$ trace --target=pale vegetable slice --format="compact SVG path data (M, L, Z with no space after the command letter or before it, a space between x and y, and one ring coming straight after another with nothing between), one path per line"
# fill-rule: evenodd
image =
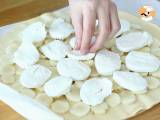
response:
M20 93L22 93L23 94L31 97L34 98L36 94L34 90L26 88L22 88L21 90L20 88Z
M28 26L26 26L28 27L24 29L21 34L20 34L23 41L24 42L40 42L44 40L46 38L47 32L45 29L45 25L43 23L39 22L34 22L36 23L33 23Z
M81 100L80 95L80 88L76 85L72 85L71 90L70 92L66 94L66 97L69 101L78 102ZM81 81L80 80L80 82L81 82Z
M101 75L106 75L104 76L111 75L112 75L114 71L119 70L121 66L121 62L120 57L118 54L107 50L102 50L98 52L95 58L95 65L97 72Z
M69 45L66 44L61 41L57 40L54 40L54 41L47 44L41 47L41 49L40 49L43 54L48 58L52 60L59 60L65 57L66 56L68 51L70 51L71 47L70 49Z
M84 103L90 105L95 106L103 102L105 98L111 94L112 92L112 83L109 79L105 78L101 78L101 77L99 78L93 78L86 81L85 82L82 86L80 90L80 96L81 98Z
M126 91L124 91L119 94L121 99L121 103L124 104L130 104L136 101L136 97L132 92Z
M23 71L20 78L20 82L24 87L29 88L37 88L41 86L48 80L51 75L51 71L47 68L41 65L37 65L39 64L35 65L29 67Z
M128 52L134 50L139 49L147 45L151 45L153 41L152 38L152 37L149 33L145 32L132 32L127 34L126 34L118 38L116 38L116 45L119 50L123 52Z
M69 45L74 49L76 45L77 40L76 37L72 37L69 42ZM96 38L97 37L93 36L90 44L92 45L96 42Z
M58 60L57 66L57 70L59 74L63 76L70 77L74 80L84 80L89 77L89 76L91 72L91 71L90 67L83 63L77 60L75 60L70 58L67 58L63 59L59 61Z
M126 65L128 69L136 72L155 72L160 66L160 60L156 57L153 55L149 53L134 51L130 52L127 56L125 62L126 60Z
M87 105L81 102L75 104L71 107L70 112L70 113L78 117L80 117L84 116L88 114L90 110L90 107Z
M154 89L158 87L159 85L160 87L160 80L157 79L157 78L150 76L148 77L146 77L148 84L148 88L150 89Z
M121 19L120 20L121 28L115 36L116 37L127 31L129 31L131 26L129 22L127 20Z
M51 108L54 112L62 114L67 112L68 110L69 112L70 106L67 100L65 99L58 99L51 104Z
M95 54L96 53L91 53L83 54L79 51L81 50L71 50L73 51L68 51L67 56L70 58L78 60L90 60L94 58Z
M1 81L6 84L11 84L15 82L16 80L14 76L7 74L9 75L5 74L1 74L3 75L0 75L0 81Z
M103 103L93 107L91 107L91 110L96 114L105 114L108 108L108 106L106 102L103 102Z
M30 43L24 42L26 43L22 43L19 48L18 48L14 54L14 58L13 60L19 67L23 68L27 68L29 66L34 64L38 61L40 56L38 51L35 46L31 43Z
M36 100L43 104L47 106L51 105L51 104L53 100L52 98L48 96L44 93L40 93L36 95L38 96L35 97Z
M45 82L44 89L45 93L49 96L54 97L58 97L64 95L70 91L72 83L72 79L68 77L60 76L58 76L50 80L46 83Z
M54 20L51 24L49 31L50 36L54 39L59 39L63 40L71 35L74 31L74 30L71 24L70 24L65 21L63 20L65 19L59 18L58 18Z
M147 83L146 79L141 76L140 74L134 72L122 71L116 71L115 73L114 71L113 78L117 84L118 84L122 87L129 90L134 92L146 90L147 88Z
M121 99L119 95L120 94L114 93L113 93L108 97L106 99L107 104L111 107L115 107L121 103Z
M19 92L24 88L20 83L19 81L16 81L10 86L17 91L19 91Z

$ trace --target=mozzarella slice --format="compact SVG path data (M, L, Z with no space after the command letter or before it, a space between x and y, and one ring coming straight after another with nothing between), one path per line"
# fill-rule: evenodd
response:
M121 66L121 62L120 57L117 53L111 52L107 50L102 50L98 52L95 58L95 63L96 69L99 74L107 76L105 75L112 75L114 71L119 70Z
M29 67L23 71L20 78L20 82L24 87L29 88L36 88L41 86L48 80L51 75L51 71L47 68L41 65L37 65L39 64L35 65Z
M27 42L21 44L21 45L14 54L14 56L13 60L19 67L23 68L27 68L27 67L32 65L36 63L39 59L40 56L38 51L35 46L31 43L25 43Z
M67 77L62 76L58 76L50 80L46 83L45 82L44 89L45 93L49 96L54 97L58 97L64 95L70 91L72 83L72 79Z
M82 86L80 90L80 96L83 102L86 104L90 105L95 106L103 102L105 98L111 94L112 92L112 82L106 78L93 78L88 80L82 85Z
M79 117L81 117L87 115L88 112L89 114L90 109L91 108L87 105L81 102L80 102L78 103L77 103L71 107L70 112L71 113L76 116Z
M129 31L131 26L129 22L127 20L121 19L120 20L121 28L115 36L116 37L127 31Z
M52 60L59 60L63 58L67 55L67 53L71 48L67 45L61 41L57 40L54 40L54 41L47 44L41 47L41 52L47 57Z
M83 63L79 61L73 59L67 58L60 60L57 64L57 70L59 74L63 76L70 77L74 80L84 80L89 77L89 76L91 72L91 71L90 67Z
M115 107L121 103L121 99L119 95L116 93L112 93L106 100L107 104L111 107Z
M30 25L23 31L22 30L21 36L22 40L26 42L39 42L43 41L46 37L47 33L45 29L45 25L43 23L39 22L36 22Z
M136 72L155 72L160 66L160 60L156 57L153 55L149 53L134 51L130 52L127 56L125 62L126 60L126 65L128 69Z
M95 53L91 53L83 54L79 51L81 50L71 50L73 51L69 51L67 55L68 55L68 57L73 59L80 60L91 60L93 57L94 59Z
M142 91L147 89L147 83L146 79L141 76L140 75L140 74L132 72L124 71L116 71L115 73L114 71L113 78L117 84L118 84L122 87L129 90L134 92L138 91Z
M49 30L50 36L54 39L59 39L63 40L71 35L74 31L74 30L71 24L68 23L63 20L65 19L59 18L58 18L54 20L51 25Z
M134 50L139 49L147 45L151 45L152 41L153 43L152 37L149 33L145 32L132 32L127 34L126 34L118 38L116 38L116 45L119 50L123 52L128 52Z
M75 48L77 41L76 37L74 37L70 39L69 44L73 49ZM90 44L92 45L96 42L96 38L97 37L93 36Z

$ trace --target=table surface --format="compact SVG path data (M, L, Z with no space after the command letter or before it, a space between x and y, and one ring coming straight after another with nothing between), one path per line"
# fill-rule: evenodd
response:
M67 0L28 0L1 0L0 7L0 26L1 26L13 23L19 21L31 18L39 15L42 13L55 10L56 9L63 7L67 5ZM25 119L14 111L9 107L2 102L0 100L0 120L25 120ZM151 109L142 113L139 115L135 117L130 119L131 120L160 120L160 104L158 105L157 105Z

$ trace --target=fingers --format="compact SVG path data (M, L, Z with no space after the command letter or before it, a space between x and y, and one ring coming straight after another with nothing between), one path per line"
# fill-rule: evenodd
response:
M90 48L90 52L95 52L100 49L103 45L103 44L108 37L110 33L110 22L109 13L109 9L108 4L105 4L105 6L103 5L105 7L99 7L97 11L97 16L99 20L99 33L97 37L96 43Z
M84 54L88 52L89 52L90 47L90 43L93 35L94 34L95 26L96 15L94 11L91 9L84 9L83 14L83 34L81 43L81 47L80 49L82 54Z
M109 39L111 39L120 29L120 22L118 17L118 13L116 5L112 2L111 1L110 8L110 14L111 28L111 32L108 38Z
M78 13L75 14L75 11L72 15L71 13L72 23L74 27L77 40L77 42L75 48L76 49L80 49L82 38L83 25L82 27L83 23L82 19L83 21L82 17L82 14L79 10Z

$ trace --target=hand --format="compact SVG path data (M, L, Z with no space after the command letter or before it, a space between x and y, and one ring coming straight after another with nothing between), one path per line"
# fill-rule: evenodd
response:
M105 41L110 39L118 32L120 28L120 24L119 20L116 6L112 1L108 0L69 0L70 12L72 20L72 23L75 29L75 33L77 38L76 49L80 49L80 51L84 54L88 52L95 52L101 48L102 48ZM97 38L95 44L91 45L90 44L93 34L94 36L95 28L95 24L97 18L99 20L99 24Z

